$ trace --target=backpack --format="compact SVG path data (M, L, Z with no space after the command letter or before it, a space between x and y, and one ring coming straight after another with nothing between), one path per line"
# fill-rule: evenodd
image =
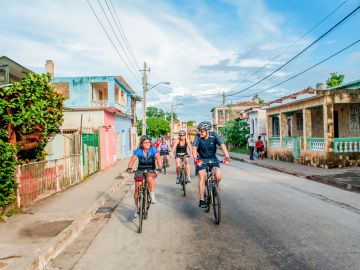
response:
M260 140L259 139L256 143L256 148L263 148L263 142Z

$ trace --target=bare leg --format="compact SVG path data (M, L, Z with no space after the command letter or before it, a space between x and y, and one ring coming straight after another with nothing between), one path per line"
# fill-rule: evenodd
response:
M198 172L199 176L199 194L200 200L204 200L205 185L206 171L207 170L201 170Z

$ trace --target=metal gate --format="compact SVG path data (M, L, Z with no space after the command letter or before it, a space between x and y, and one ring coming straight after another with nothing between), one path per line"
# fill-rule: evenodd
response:
M100 159L99 138L99 134L95 133L83 133L82 136L82 151L83 159L84 177L92 174L100 170Z

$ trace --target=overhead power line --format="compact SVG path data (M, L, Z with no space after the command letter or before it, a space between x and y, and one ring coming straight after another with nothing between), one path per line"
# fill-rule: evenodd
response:
M267 66L272 63L281 56L282 56L284 52L285 52L295 44L306 36L319 26L320 24L326 20L340 8L349 0L345 0L325 17L300 37L293 42L278 54L268 62L261 67L252 74L248 79L252 78L254 76L264 69ZM242 82L242 83L246 81L247 79Z
M254 96L254 95L262 93L281 85L299 76L316 67L332 58L346 50L360 42L360 39L358 39L358 40L354 42L340 50L326 58L310 67L298 73L283 81L265 89L256 93L238 98L239 99L250 97Z
M137 60L130 44L123 29L122 25L120 21L115 8L113 4L112 0L110 0L110 3L112 7L114 13L118 24L116 24L117 28L118 29L120 34L124 41L125 45L127 48L130 54L138 69L139 70L141 69L138 61ZM106 3L109 9L110 9L108 5L107 0L105 0Z
M103 7L103 6L99 0L97 0L98 4L100 7L105 16L107 21L111 28L113 33L114 33L115 37L119 44L127 59L135 72L136 75L139 70L137 67L136 68L132 61L129 57L128 54L125 49L117 35L115 30L108 16ZM111 12L111 15L116 25L116 22ZM140 77L142 76L138 75L140 79L142 78ZM109 5L108 8L110 11Z
M91 9L98 21L101 27L110 41L112 45L123 62L129 71L140 84L141 84L141 81L137 75L135 74L134 73L126 62L122 55L120 53L118 49L114 43L112 39L106 30L104 26L99 18L96 13L94 9L89 1L90 0L87 0L87 2L89 5Z
M286 66L302 54L327 35L340 25L349 18L357 11L359 10L360 6L357 6L357 7L342 19L332 27L314 41L304 49L298 53L282 65L266 76L260 80L253 84L237 92L230 94L226 95L229 96L233 96L252 88L265 80L271 76L276 73L284 67Z

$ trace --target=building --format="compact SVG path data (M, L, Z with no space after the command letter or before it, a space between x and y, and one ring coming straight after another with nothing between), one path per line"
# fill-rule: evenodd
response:
M289 161L325 168L340 167L351 165L358 164L360 159L360 80L323 90L319 89L307 88L298 92L268 103L263 109L266 109L267 119L268 141L268 157L275 159Z
M136 106L136 102L141 100L136 94L134 90L127 84L123 77L119 76L83 76L81 77L54 77L53 81L56 91L60 92L66 99L64 103L66 109L64 112L64 122L62 128L66 130L78 130L82 129L91 130L95 130L99 135L100 156L101 170L110 166L118 159L130 157L137 145L136 122L135 118Z
M5 56L1 56L0 59L0 86L13 83L14 82L18 82L22 80L28 72L29 73L34 73L34 72L30 70L19 64L13 60Z
M248 121L248 117L245 111L247 109L257 105L259 103L250 101L251 102L248 101L244 102L239 102L235 104L231 104L224 106L219 107L215 107L211 109L213 126L215 131L218 132L221 127L225 126L226 122L230 120L244 120Z
M266 110L261 109L261 105L258 105L245 110L245 112L248 116L248 121L250 130L250 134L253 134L255 139L259 136L261 136L263 141L266 142L266 126L267 128L266 121Z

